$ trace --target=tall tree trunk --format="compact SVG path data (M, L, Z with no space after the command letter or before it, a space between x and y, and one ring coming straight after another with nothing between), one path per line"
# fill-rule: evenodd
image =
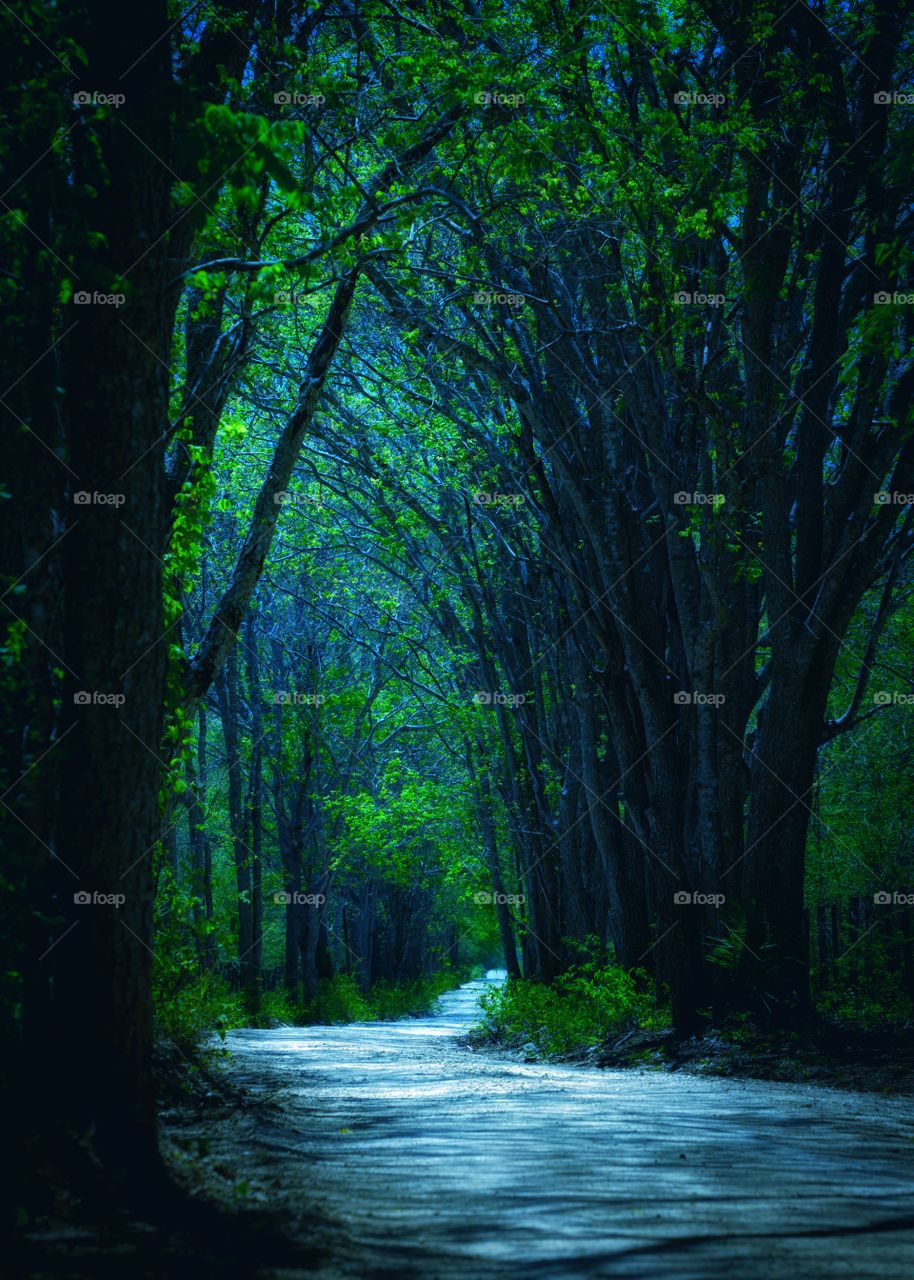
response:
M205 812L199 796L196 774L192 762L188 758L185 769L186 792L185 796L188 830L188 845L190 856L190 882L192 897L192 914L194 926L195 944L198 964L202 971L206 969L207 915L206 917L204 886L205 866L204 839Z
M824 693L818 688L819 678L803 680L801 672L790 673L779 671L774 675L770 696L760 716L755 753L757 763L753 771L744 889L749 907L748 947L752 961L753 991L749 993L759 1013L787 1025L810 1012L809 959L803 916L806 839L811 811L817 754L824 710Z
M259 1014L262 989L262 948L263 914L262 879L263 865L263 739L264 735L259 666L254 618L249 616L245 631L248 678L248 699L251 711L252 739L252 755L246 817L246 827L250 835L252 935L250 958L251 979L250 996L250 1013Z
M492 802L491 789L487 773L481 770L477 779L477 809L485 858L489 869L495 898L496 914L505 962L505 967L510 978L517 978L521 976L510 910L506 898L504 883L499 862L494 820L491 807Z
M227 760L229 813L233 859L236 877L238 924L238 948L239 983L246 1002L251 1000L254 986L254 973L251 959L254 943L253 924L251 862L250 854L245 838L239 728L240 701L238 684L237 651L233 649L226 661L222 679L218 686L220 710Z
M361 990L367 994L370 989L374 974L374 934L375 914L374 891L372 883L366 883L360 888L358 902L358 914L356 918L354 933L354 946L357 982Z
M599 855L609 903L609 931L619 963L629 967L642 963L649 952L650 942L645 895L644 852L638 850L619 813L618 795L621 784L621 771L611 743L607 740L603 764L598 758L595 696L586 672L579 670L576 695L580 721L582 776L585 787L587 814Z
M54 1086L46 1097L56 1122L94 1138L110 1172L122 1173L128 1184L145 1184L159 1173L154 1090L150 1064L152 1027L153 853L161 835L159 795L166 668L161 565L158 555L164 530L162 434L168 411L169 307L165 289L170 186L168 113L162 108L170 87L166 5L153 0L128 15L109 0L91 0L82 8L77 35L87 59L80 83L125 95L120 111L86 112L71 135L75 158L75 222L93 229L93 248L83 249L76 287L91 295L125 294L124 312L96 300L75 309L68 335L65 380L69 466L79 493L65 542L65 714L57 859L70 872L60 903L67 920L45 962L54 997Z
M262 938L263 916L262 881L263 836L262 803L262 745L256 738L252 746L251 770L245 808L245 848L249 851L251 895L251 935L250 951L247 957L248 964L247 1009L253 1016L259 1013L262 989Z
M213 931L214 910L213 905L212 861L212 843L205 822L201 829L202 869L202 890L204 913L208 927L205 935L204 952L204 962L207 970L211 970L215 964L215 937ZM206 703L201 701L198 715L199 727L197 755L197 794L202 811L205 817L208 789L208 715Z
M306 1006L316 1000L320 989L320 976L318 966L318 949L320 940L321 920L322 913L318 904L306 903L301 906L301 916L300 951L301 957L303 998Z

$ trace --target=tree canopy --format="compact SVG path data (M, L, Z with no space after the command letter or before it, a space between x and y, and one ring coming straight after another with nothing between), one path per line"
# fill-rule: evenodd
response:
M148 1072L155 1017L221 982L256 1019L277 990L312 1016L345 988L353 999L499 957L512 975L552 985L589 954L646 980L683 1034L735 1009L784 1024L840 1003L836 950L810 952L832 903L869 900L852 936L878 942L866 979L896 1013L910 997L909 649L914 449L911 44L907 5L645 3L253 3L185 10L154 0L130 13L90 0L62 8L25 3L6 80L3 307L9 478L0 505L6 538L3 648L7 965L3 1011L21 1062L39 1060L61 1114L126 1165L147 1164L156 1141ZM81 1052L50 1052L50 1029Z

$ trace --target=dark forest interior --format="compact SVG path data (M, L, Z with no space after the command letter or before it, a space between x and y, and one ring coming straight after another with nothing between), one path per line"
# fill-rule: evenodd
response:
M914 559L914 45L910 3L465 0L194 3L27 0L0 13L5 59L0 212L4 433L2 635L3 1075L10 1104L9 1264L16 1274L58 1277L181 1275L670 1276L911 1275L914 1057ZM625 1194L629 1222L668 1200L687 1216L622 1253L612 1213L569 1219L567 1251L519 1223L510 1258L499 1254L496 1175L549 1174L557 1196L573 1163L547 1128L568 1124L586 1164L566 1203ZM821 1184L718 1230L682 1204L729 1204L757 1179L732 1141L801 1177L804 1155ZM437 1239L426 1144L400 1118L398 1094L418 1097L417 1129L464 1153L466 1177L447 1200L457 1225L478 1214L479 1246ZM387 1235L366 1225L372 1186L401 1185L371 1134L398 1133L394 1152L410 1175ZM502 1098L498 1138L465 1137L472 1094ZM676 1179L707 1178L668 1184L649 1162L652 1106ZM733 1107L732 1122L686 1151L690 1123ZM288 1102L300 1156L290 1165L276 1100ZM549 1119L553 1089L578 1098L563 1120ZM870 1147L845 1111L866 1110Z

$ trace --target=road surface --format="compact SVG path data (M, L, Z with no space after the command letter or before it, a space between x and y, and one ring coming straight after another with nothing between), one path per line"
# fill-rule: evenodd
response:
M910 1101L803 1085L527 1063L465 1048L457 1040L475 1020L478 992L501 975L492 973L443 997L434 1015L395 1022L237 1032L229 1036L231 1078L272 1103L217 1128L214 1157L235 1165L255 1198L279 1207L285 1229L325 1258L315 1275L322 1278L413 1276L429 1280L520 1280L587 1277L656 1277L662 1280L814 1280L818 1277L901 1280L914 1278L914 1126ZM284 1280L306 1272L284 1269L256 1273Z

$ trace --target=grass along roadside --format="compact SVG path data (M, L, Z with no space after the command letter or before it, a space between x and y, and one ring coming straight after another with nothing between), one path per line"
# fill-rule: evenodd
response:
M350 974L338 974L322 981L316 998L306 1005L296 1004L284 989L262 992L258 1012L252 1015L246 1007L243 993L233 989L219 975L207 974L183 984L178 984L156 1003L156 1039L176 1043L185 1052L193 1054L215 1035L222 1039L228 1031L245 1027L268 1028L283 1025L308 1025L391 1019L407 1016L417 1016L430 1011L438 996L479 974L463 968L423 976L405 983L378 982L366 994Z
M510 980L501 987L483 994L480 1001L483 1018L470 1036L477 1042L497 1042L513 1046L525 1045L542 1056L558 1056L594 1048L619 1032L637 1027L650 1029L664 1027L668 1021L668 1011L655 1005L653 979L643 970L627 970L591 959L576 964L548 986L527 980Z
M481 997L481 1019L468 1036L469 1047L511 1052L526 1061L559 1061L606 1068L628 1068L818 1084L864 1092L914 1093L914 1041L909 1023L886 1016L862 1024L818 1015L796 1031L767 1030L756 1025L748 1015L736 1014L707 1028L702 1035L685 1038L674 1036L667 1010L654 1005L652 982L640 971L629 973L614 966L590 962L575 966L549 987L526 980L513 980Z

